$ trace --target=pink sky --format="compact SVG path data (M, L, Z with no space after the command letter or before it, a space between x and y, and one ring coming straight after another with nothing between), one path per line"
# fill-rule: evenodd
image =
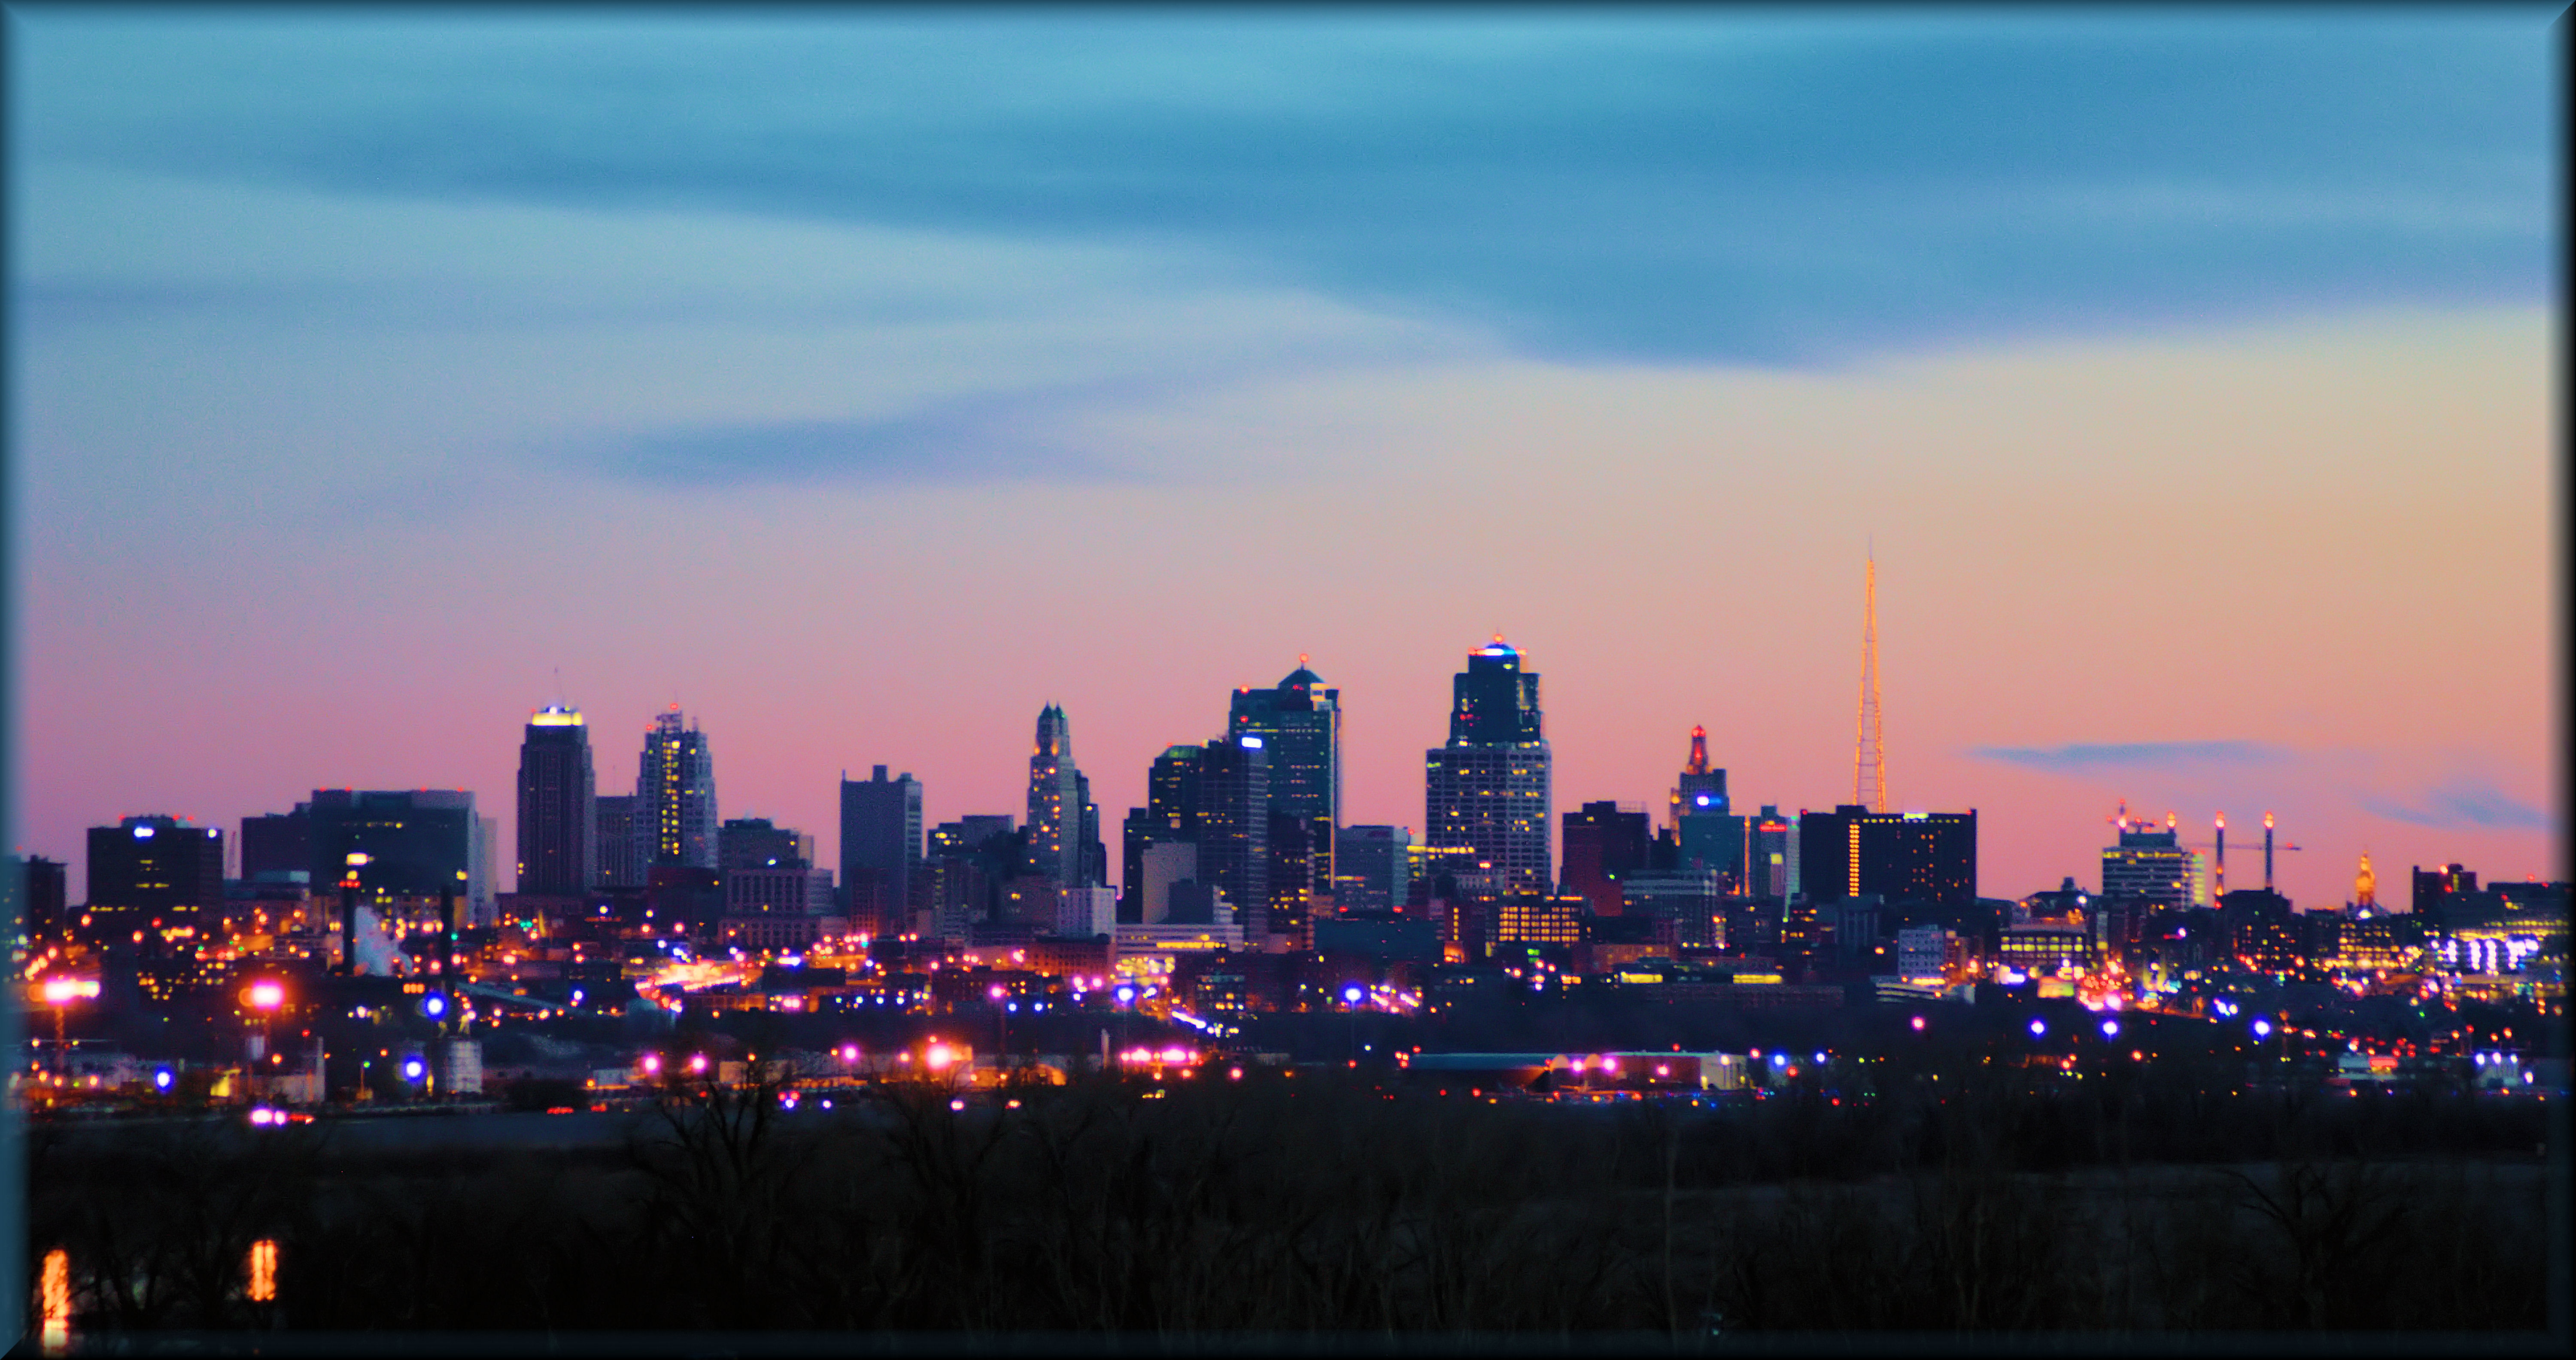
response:
M1877 554L1890 800L1905 809L1979 809L1987 896L2094 881L2113 803L2246 829L2281 815L2284 889L2304 905L2343 901L2362 852L2400 903L2408 864L2459 860L2492 877L2561 877L2551 321L2541 309L2370 312L2133 340L1959 348L1817 371L1531 362L1479 344L1097 400L1056 431L1074 447L1117 450L1119 475L904 484L649 486L550 462L479 462L451 450L524 441L533 389L554 383L569 407L612 341L347 355L286 333L214 367L172 367L130 403L101 402L109 345L83 332L23 359L19 844L79 866L82 827L164 810L226 827L329 787L469 787L507 829L520 723L557 689L590 715L603 792L625 791L650 713L676 699L711 733L722 811L805 827L835 856L834 777L881 762L924 779L930 818L1021 810L1028 737L1041 704L1064 704L1111 841L1154 753L1220 731L1231 686L1274 683L1305 652L1346 702L1347 821L1422 825L1420 753L1443 738L1449 675L1489 632L1504 632L1542 674L1559 812L1598 798L1659 807L1697 723L1742 806L1823 807L1850 798L1864 550ZM1978 750L2258 742L2253 758L2080 765ZM753 402L722 362L678 372L654 402L719 412ZM1368 325L1292 296L1275 307L1320 327ZM2242 829L2233 881L2253 882L2260 833Z

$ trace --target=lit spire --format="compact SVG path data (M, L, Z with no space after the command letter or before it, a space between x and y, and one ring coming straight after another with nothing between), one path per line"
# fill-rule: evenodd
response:
M1855 783L1855 802L1868 807L1872 812L1885 813L1886 803L1875 612L1875 570L1873 553L1867 562L1866 574L1863 673L1857 725Z

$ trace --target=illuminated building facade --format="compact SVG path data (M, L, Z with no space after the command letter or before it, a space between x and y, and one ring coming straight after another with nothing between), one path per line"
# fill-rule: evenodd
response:
M517 780L517 892L568 897L588 891L596 881L597 809L595 771L582 714L568 707L552 706L536 711L525 727Z
M1746 825L1746 871L1738 890L1742 897L1785 899L1794 891L1792 865L1796 848L1795 825L1774 806L1765 805Z
M1866 893L1893 903L1969 904L1976 900L1976 813L1878 813L1857 805L1840 805L1830 813L1802 812L1797 821L1801 881L1806 898L1818 905Z
M840 781L840 878L843 904L856 929L869 934L900 933L913 879L922 862L924 833L921 783L907 771L889 780L887 766L876 765L867 781Z
M1547 894L1555 887L1550 841L1552 755L1544 737L1538 675L1525 671L1522 655L1499 638L1469 655L1467 669L1455 677L1448 744L1426 751L1426 841L1432 845L1469 847L1492 868L1494 895Z
M1213 741L1202 747L1198 762L1196 823L1197 867L1201 884L1221 892L1235 906L1248 938L1277 933L1268 917L1270 853L1269 775L1266 745L1258 735L1250 734ZM1297 923L1279 922L1291 930Z
M1588 902L1582 897L1539 894L1512 894L1494 906L1492 944L1514 943L1578 945L1584 941L1584 917Z
M1269 811L1275 827L1290 820L1301 825L1290 837L1303 837L1308 884L1312 892L1332 891L1334 832L1341 822L1342 782L1340 755L1341 721L1337 689L1327 688L1301 657L1299 666L1272 689L1239 688L1230 699L1229 736L1255 735L1261 739L1269 768ZM1273 882L1274 902L1283 885Z
M713 869L717 867L717 801L711 754L706 736L675 706L655 717L640 755L636 799L645 817L649 865Z
M1025 824L1028 833L1024 850L1028 872L1048 879L1060 887L1082 885L1083 797L1070 741L1069 722L1060 706L1045 705L1037 721L1030 763Z
M1333 888L1337 909L1346 912L1402 911L1408 904L1411 850L1409 833L1392 825L1365 825L1340 828L1336 835Z
M1709 767L1704 727L1692 728L1688 759L1670 796L1670 827L1674 834L1678 861L1681 867L1713 871L1722 875L1731 894L1747 891L1747 819L1733 814L1726 789L1726 770Z
M2133 824L2123 815L2117 823L2117 844L2101 851L2101 894L2140 898L2163 910L2180 911L2194 908L2199 899L2194 887L2198 879L2196 856L2179 844L2178 831L2171 825L2159 828L2144 822Z

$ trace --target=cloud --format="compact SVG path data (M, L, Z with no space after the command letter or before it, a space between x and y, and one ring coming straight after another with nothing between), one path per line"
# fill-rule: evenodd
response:
M2482 777L2454 779L2428 792L2419 804L2410 805L2384 794L2363 794L2356 798L2357 805L2376 816L2417 826L2445 829L2478 828L2502 830L2548 830L2553 824L2542 811L2515 798Z
M23 163L86 162L398 199L721 212L1056 242L1115 242L1232 261L1275 284L1489 325L1543 357L1827 363L1894 349L2379 305L2531 303L2550 290L2553 90L2546 29L2522 14L2304 16L2296 23L2203 14L1911 20L1689 12L1434 18L1325 10L1293 14L861 14L843 18L304 16L283 19L21 16L18 132Z
M643 433L588 451L586 460L605 471L639 481L681 486L726 486L835 481L875 485L954 485L1005 482L1140 482L1154 479L1142 470L1122 467L992 413L988 405L967 410L951 407L911 417L885 420L826 420L714 425Z
M2153 769L2172 770L2225 766L2273 765L2288 761L2293 754L2285 748L2253 741L2219 740L2190 742L2082 743L2042 748L1978 747L1968 752L1971 756L2056 773L2073 773L2118 769Z

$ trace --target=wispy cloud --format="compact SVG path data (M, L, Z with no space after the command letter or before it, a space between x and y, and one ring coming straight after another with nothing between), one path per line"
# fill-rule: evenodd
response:
M2410 804L2383 794L2362 794L2355 799L2359 806L2373 815L2417 826L2446 829L2545 830L2552 824L2542 811L2513 797L2482 777L2466 777L2448 782L2427 792L2420 802Z
M1979 747L1968 752L1972 756L2055 773L2073 773L2119 769L2177 769L2278 764L2288 761L2294 754L2286 748L2245 739L2183 742L2080 743L2041 748Z
M1052 242L1114 242L1228 260L1284 285L1474 320L1545 356L1807 362L2053 330L2402 302L2533 303L2549 292L2552 86L2544 31L2522 15L2230 18L1788 19L1722 12L1447 19L1315 11L1297 15L853 16L841 22L677 18L493 21L412 15L273 20L23 17L20 159L153 169L383 198L718 212Z
M736 424L658 431L630 437L590 454L599 469L638 481L683 486L743 486L789 482L839 481L879 485L967 484L1030 481L1073 482L1141 482L1155 479L1139 469L1118 466L1074 446L1013 423L951 408L889 420L829 420Z

